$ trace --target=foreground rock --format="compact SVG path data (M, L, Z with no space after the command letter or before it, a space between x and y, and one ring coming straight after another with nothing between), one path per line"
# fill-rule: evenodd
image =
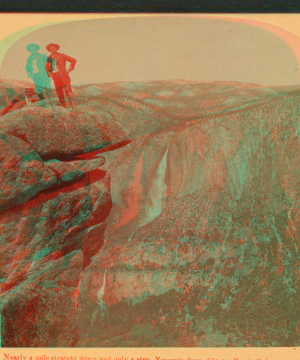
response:
M88 161L84 160L63 163L58 161L48 163L44 163L36 151L35 151L25 142L16 137L10 135L2 134L0 137L0 177L1 181L0 198L0 211L2 212L8 209L25 203L39 193L46 189L55 188L69 182L77 180L84 177L87 173L96 169L105 162L104 158L100 158Z
M68 109L62 108L53 110L40 108L36 106L31 107L26 107L18 111L12 112L0 118L0 128L3 133L12 135L27 142L43 159L64 159L71 158L76 155L89 152L126 139L126 133L122 129L111 117L108 113L101 114L75 111L73 112Z
M57 178L53 170L45 165L38 154L25 142L13 136L2 134L0 138L0 162L1 166L0 174L1 184L0 195L1 211L5 210L9 207L16 206L24 203L41 191L53 186L57 182Z
M7 211L2 214L0 223L1 229L1 280L2 302L2 345L8 346L75 346L78 335L77 308L76 291L78 287L81 272L89 263L92 257L102 246L105 227L105 220L111 208L110 183L108 174L100 170L95 170L71 185L41 193L35 198L29 201L24 205Z
M108 173L99 168L106 162L104 158L66 162L54 161L44 162L38 154L23 140L8 134L2 134L0 138L1 153L0 158L0 175L1 187L0 191L1 211L0 227L1 237L0 253L1 252L0 286L2 294L2 345L7 346L75 346L79 335L77 316L77 289L79 284L81 273L102 246L106 224L105 220L111 210L110 179Z

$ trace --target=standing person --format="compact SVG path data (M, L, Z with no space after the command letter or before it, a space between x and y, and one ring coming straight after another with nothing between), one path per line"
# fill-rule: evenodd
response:
M47 60L46 69L48 76L52 78L54 82L58 98L62 106L66 107L65 96L66 95L70 102L72 107L72 102L71 98L72 94L71 82L69 74L70 71L73 71L76 63L76 59L66 55L58 52L60 46L56 44L49 44L46 48L51 54ZM67 71L66 64L68 61L70 64Z
M47 56L38 52L40 46L36 44L29 44L26 49L31 53L27 60L26 66L26 70L28 77L32 78L35 85L36 92L39 98L43 102L43 106L45 106L45 98L46 96L52 108L51 93L52 95L51 86L51 82L46 71Z

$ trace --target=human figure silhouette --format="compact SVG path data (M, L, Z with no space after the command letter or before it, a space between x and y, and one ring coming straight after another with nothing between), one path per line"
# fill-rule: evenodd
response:
M52 78L54 82L58 98L62 106L66 107L65 96L69 99L71 106L73 106L71 97L73 93L72 94L71 82L69 74L70 71L73 71L76 63L76 59L66 55L58 52L61 47L57 44L49 44L46 48L51 54L47 60L46 69L48 76ZM67 62L70 63L68 71L67 68Z
M43 106L45 106L45 98L46 96L52 108L52 104L51 95L52 94L51 87L51 82L46 71L47 55L39 53L40 46L36 44L29 44L26 49L31 53L27 60L26 66L26 70L28 77L32 78L35 85L36 92L39 98L42 102Z

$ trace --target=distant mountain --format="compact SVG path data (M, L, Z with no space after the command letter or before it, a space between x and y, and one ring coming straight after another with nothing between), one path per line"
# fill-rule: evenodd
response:
M276 92L280 93L284 93L284 92L288 93L296 91L300 91L300 83L299 85L287 86L282 86L272 87Z
M88 97L95 99L99 96L102 99L117 99L124 102L134 102L150 106L154 109L156 107L173 115L191 119L198 115L213 111L220 111L229 107L239 106L243 104L254 102L268 95L272 96L277 94L281 91L272 88L264 87L253 84L246 84L235 82L225 82L203 83L194 81L180 80L172 81L155 81L128 83L118 82L120 83L94 84L75 87L79 96ZM188 111L185 110L188 106Z
M25 81L12 80L6 79L1 79L0 82L0 88L1 90L7 88L13 87L14 88L19 88L24 89L28 87L34 87L34 86L33 82L29 81L25 82Z

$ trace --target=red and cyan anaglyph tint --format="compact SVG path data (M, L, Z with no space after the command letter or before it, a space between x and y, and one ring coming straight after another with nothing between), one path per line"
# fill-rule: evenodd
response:
M2 323L1 327L2 345L6 347L189 347L300 346L299 250L300 246L299 149L300 88L299 81L299 40L293 35L272 26L226 18L206 18L200 16L161 16L77 21L51 25L25 34L8 49L0 67L0 111L1 183L0 194Z

